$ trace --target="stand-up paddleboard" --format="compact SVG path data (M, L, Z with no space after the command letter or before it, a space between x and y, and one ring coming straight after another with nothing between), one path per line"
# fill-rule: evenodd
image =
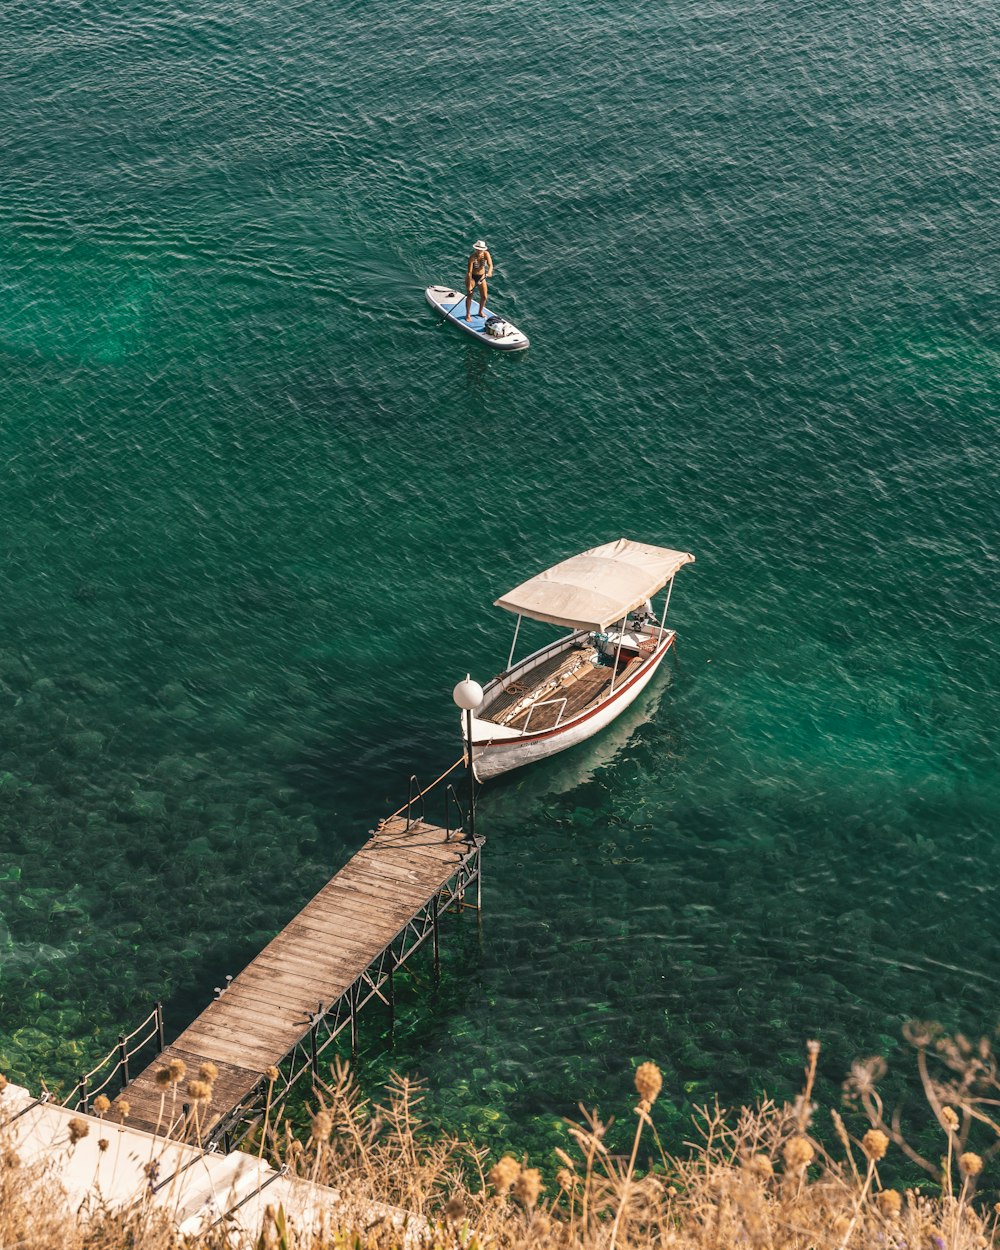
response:
M470 322L465 320L466 292L443 286L431 286L426 289L425 294L428 302L450 321L486 345L500 350L517 350L526 348L530 345L527 336L487 307L481 317L478 312L479 301L475 293L473 297Z

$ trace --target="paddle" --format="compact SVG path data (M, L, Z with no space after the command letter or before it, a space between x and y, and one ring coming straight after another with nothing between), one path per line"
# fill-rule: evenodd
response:
M463 302L468 298L475 298L475 294L478 283L473 284L472 292L467 292L462 295L456 304L450 309L445 310L441 320L438 324L443 324L448 315L454 314L455 310L460 307Z

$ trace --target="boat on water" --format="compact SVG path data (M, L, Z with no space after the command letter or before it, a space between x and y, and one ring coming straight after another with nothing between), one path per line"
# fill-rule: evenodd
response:
M593 736L623 712L646 688L675 640L675 632L665 625L675 574L695 558L690 554L621 538L578 554L529 579L494 602L518 617L506 670L482 688L482 702L465 713L465 735L471 748L473 773L479 782L555 754ZM514 658L521 622L524 617L566 628L571 631L515 663ZM653 598L663 589L667 590L659 617L654 610Z

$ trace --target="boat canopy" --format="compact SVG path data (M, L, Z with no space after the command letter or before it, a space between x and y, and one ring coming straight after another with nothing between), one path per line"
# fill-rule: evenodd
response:
M562 562L528 580L495 601L495 605L513 613L541 621L572 628L601 630L625 617L627 613L643 605L671 579L681 566L694 561L693 555L621 538L586 551Z

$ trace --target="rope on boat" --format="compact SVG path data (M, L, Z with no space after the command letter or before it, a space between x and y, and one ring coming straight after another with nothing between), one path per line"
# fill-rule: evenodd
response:
M466 753L463 751L456 761L435 780L422 791L402 805L394 812L379 822L379 827L403 813L409 807L427 794L455 769L466 762Z

